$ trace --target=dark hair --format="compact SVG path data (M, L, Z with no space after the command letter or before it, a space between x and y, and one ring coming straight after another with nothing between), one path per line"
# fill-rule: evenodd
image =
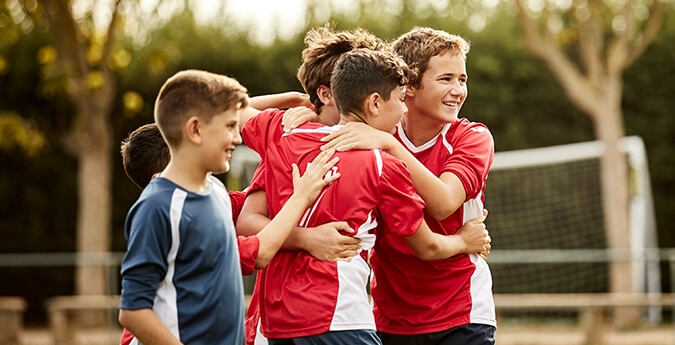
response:
M230 109L241 109L248 105L247 90L239 82L232 78L204 71L194 70L185 70L177 73L166 81L160 91L156 101L154 113L155 121L168 145L175 147L179 145L182 139L182 127L190 117L196 116L210 123L213 116L224 112Z
M142 189L146 187L151 180L153 175L162 171L168 165L170 158L170 154L169 149L155 123L151 123L142 126L131 132L127 138L122 141L120 150L121 152L124 169L127 175L136 185Z
M469 42L459 36L450 34L444 31L432 29L427 27L416 27L401 36L393 43L393 49L410 67L418 70L418 76L409 80L412 86L419 87L420 79L426 70L431 57L448 52L460 57L465 60L470 48Z
M358 114L362 113L365 99L371 94L377 92L385 101L389 100L392 91L396 88L407 84L409 79L415 76L415 71L410 69L402 59L392 52L386 51L375 51L367 49L358 49L342 55L335 67L331 81L331 88L337 107L341 114L353 113Z
M331 76L335 65L342 54L360 48L368 48L374 50L381 50L388 49L387 45L377 37L363 29L359 28L349 31L335 31L328 26L311 29L306 35L304 41L307 47L302 51L302 64L299 68L297 76L305 91L309 95L315 111L320 115L323 104L317 95L318 88L323 85L328 86L330 85Z

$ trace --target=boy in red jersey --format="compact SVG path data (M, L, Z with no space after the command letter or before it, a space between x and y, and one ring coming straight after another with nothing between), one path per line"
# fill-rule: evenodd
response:
M311 209L302 218L300 226L341 219L357 230L363 252L348 262L320 262L303 252L279 252L260 276L262 332L272 344L325 344L350 343L380 344L379 339L375 336L374 323L367 296L367 282L370 272L367 262L369 249L377 242L393 233L401 235L416 254L429 261L450 257L458 253L483 251L489 239L481 219L469 222L456 236L443 236L432 233L423 221L424 204L415 192L404 163L378 150L342 152L340 164L332 170L341 173L341 180L325 190ZM332 96L340 112L342 124L353 121L365 122L381 130L391 130L406 110L404 102L406 80L411 72L403 62L392 53L359 49L345 54L341 57L330 81ZM274 216L290 195L288 165L295 162L301 167L320 151L322 136L340 129L309 122L285 136L280 128L283 112L269 109L249 121L244 127L243 136L247 144L262 155L266 166L265 174L260 175L268 192L267 199L270 215Z
M377 37L362 29L347 31L336 31L328 27L320 27L309 31L306 35L304 41L307 46L302 53L303 62L298 71L298 79L309 96L314 111L308 109L304 112L293 109L283 113L282 123L294 113L300 119L308 117L303 115L311 114L312 120L330 126L337 124L341 119L329 87L333 69L337 61L342 54L358 48L366 48L374 50L386 49L386 44ZM353 257L356 253L353 248L359 249L359 240L352 236L339 235L331 226L320 226L305 231L304 235L315 234L314 236L294 236L301 232L292 233L282 249L289 250L305 250L318 259L326 261L333 261L347 257ZM255 185L258 179L254 179L247 195L240 219L237 223L237 231L243 235L254 235L269 222L264 188ZM265 344L264 339L257 330L259 318L257 305L261 279L256 279L256 287L247 314L247 344L253 344L255 338L259 339L256 343ZM312 247L334 248L333 252L312 250ZM256 173L263 173L264 159ZM311 241L322 242L311 245ZM332 222L328 225L342 223ZM284 133L278 132L279 137Z
M397 126L393 136L363 125L351 124L326 138L332 141L323 148L341 150L379 148L406 162L417 191L426 202L425 219L433 231L440 234L453 234L468 220L477 217L483 208L483 193L488 173L494 157L493 138L485 125L457 117L467 94L466 56L470 45L460 37L428 28L416 28L396 39L392 48L410 65L419 68L419 78L412 79L406 98L408 112ZM388 236L377 244L372 261L374 277L371 289L378 332L385 344L459 344L492 345L495 341L496 322L493 298L491 274L487 263L476 255L461 254L446 260L434 261L419 260L394 236Z

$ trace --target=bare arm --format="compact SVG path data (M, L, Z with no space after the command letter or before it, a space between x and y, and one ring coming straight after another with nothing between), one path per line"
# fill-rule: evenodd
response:
M119 323L136 337L142 344L151 345L175 345L182 344L159 319L151 309L129 310L121 309L118 318Z
M342 235L337 231L344 231L350 233L355 232L344 222L331 222L314 228L295 227L282 246L281 250L306 250L317 259L325 261L348 260L358 253L360 240L351 236ZM251 193L247 196L237 223L237 231L239 235L250 236L255 235L272 221L268 218L265 193L262 189ZM255 268L264 268L258 266Z
M491 240L483 222L486 216L486 212L481 218L474 219L466 223L459 229L455 235L442 235L432 232L424 220L415 234L405 237L406 241L413 251L415 255L424 260L438 260L448 258L458 254L464 254L484 252L489 252Z
M301 178L298 167L293 163L293 176L294 192L273 220L257 234L260 243L258 253L256 260L256 267L266 267L285 241L300 219L305 211L314 201L324 187L339 178L340 174L338 173L325 177L326 173L337 163L338 159L337 157L328 162L328 160L334 153L334 151L324 151L318 155L314 161L310 164Z
M399 159L405 162L410 173L415 189L425 202L427 213L437 220L445 219L457 210L464 202L466 198L466 192L459 178L450 172L446 172L437 177L421 163L400 143L390 134L373 128L365 124L351 122L343 128L322 139L329 142L321 149L334 149L338 151L346 151L356 149L381 149Z
M256 115L262 110L270 108L290 108L309 105L309 97L305 94L292 91L289 92L252 97L247 108L243 109L240 114L239 129L241 129L248 119Z

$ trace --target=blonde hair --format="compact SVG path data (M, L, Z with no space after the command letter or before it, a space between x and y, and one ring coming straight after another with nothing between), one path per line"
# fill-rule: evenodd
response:
M349 31L335 31L327 25L326 26L310 30L306 35L304 40L306 47L302 53L302 64L299 68L297 76L305 91L308 94L316 112L320 114L323 104L317 96L317 90L321 85L330 86L330 80L335 65L342 54L360 48L367 48L373 50L384 50L389 49L386 44L379 38L363 29L359 28Z

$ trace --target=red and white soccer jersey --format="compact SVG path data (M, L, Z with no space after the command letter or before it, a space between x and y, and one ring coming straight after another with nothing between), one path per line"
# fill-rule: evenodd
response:
M362 252L349 262L324 262L316 259L304 251L281 251L259 275L260 311L263 335L269 338L288 338L315 335L330 331L365 329L376 329L368 300L367 287L370 268L367 262L367 252L377 239L388 236L374 231L379 224L386 224L388 230L401 236L409 236L417 231L423 218L424 203L414 191L409 172L401 161L379 150L361 150L336 153L340 160L330 173L340 172L341 177L323 190L313 205L302 218L298 226L313 227L332 221L346 221L362 240ZM264 182L270 216L276 215L293 192L291 163L296 163L302 172L318 154L323 143L320 139L339 128L310 123L301 126L288 135L284 135L280 123L283 112L268 110L249 120L244 127L243 136L245 143L261 155L266 165Z
M371 288L374 305L374 312L378 331L395 334L418 334L435 332L470 323L486 324L496 326L491 273L486 262L476 254L468 255L463 254L442 260L425 261L417 258L402 237L392 234L379 239L371 259L374 276ZM494 156L493 137L484 125L461 119L445 126L438 136L421 146L415 147L406 136L399 123L395 136L418 160L437 176L449 171L459 177L466 191L466 201L457 211L447 218L440 221L435 220L425 212L425 220L433 232L448 235L453 234L466 222L482 215L485 184Z

